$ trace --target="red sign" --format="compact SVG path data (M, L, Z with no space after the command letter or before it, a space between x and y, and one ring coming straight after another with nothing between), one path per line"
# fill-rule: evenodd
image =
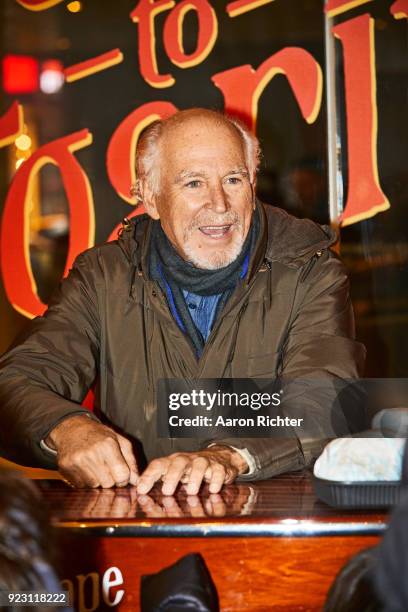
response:
M89 130L84 129L41 146L17 171L8 192L2 220L0 254L3 279L8 299L19 312L29 317L41 314L46 307L38 297L29 257L28 232L28 205L33 178L44 164L51 163L59 167L70 208L70 245L64 273L69 270L76 255L93 244L94 214L91 185L84 170L74 156L75 151L92 143ZM345 20L333 28L333 34L340 39L343 51L348 153L348 187L347 200L340 222L344 225L370 217L390 207L380 185L377 163L377 121L374 21L367 13L353 19ZM157 63L155 18L162 13L166 13L163 32L164 48L171 63L179 68L189 68L199 65L211 53L218 36L218 16L208 0L183 0L177 4L172 0L140 0L129 17L138 26L138 53L140 74L152 88L169 89L176 82L173 73L162 73ZM225 110L240 117L255 131L259 99L268 83L278 74L284 75L305 121L310 124L316 120L321 107L323 77L320 65L308 51L299 47L285 47L264 60L259 66L244 64L212 75L211 79L223 94ZM117 194L132 206L131 187L136 181L134 153L137 140L143 128L156 119L169 116L178 109L171 101L163 99L149 102L133 110L117 127L111 137L106 154L106 168L111 183ZM121 49L115 49L64 69L68 82L108 69L123 61ZM22 122L19 108L15 102L0 120L0 146L11 144L21 131ZM183 42L183 25L185 17L191 10L196 13L197 29L195 48L187 54ZM226 13L231 19L270 1L238 0L225 5ZM343 13L353 7L370 1L349 2L333 0L325 5L329 14ZM26 9L41 11L56 5L59 0L18 0ZM396 19L407 15L407 0L397 0L390 9ZM128 216L139 214L144 209L133 209ZM15 86L16 81L9 80L8 86Z
M3 77L3 88L6 93L12 95L33 93L39 90L39 61L30 56L18 55L6 55L3 59L2 65Z

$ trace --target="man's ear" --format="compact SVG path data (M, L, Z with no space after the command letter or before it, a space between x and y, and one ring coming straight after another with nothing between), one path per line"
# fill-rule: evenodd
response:
M157 206L157 195L153 191L146 180L139 179L138 184L138 193L148 215L154 219L154 220L158 220L160 217Z

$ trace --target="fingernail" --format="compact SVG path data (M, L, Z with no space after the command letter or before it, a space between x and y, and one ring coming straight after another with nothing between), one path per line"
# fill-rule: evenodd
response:
M144 494L148 492L149 488L145 483L139 483L137 486L137 492L140 494Z
M173 493L173 488L169 485L163 485L162 490L162 494L167 495L172 495Z

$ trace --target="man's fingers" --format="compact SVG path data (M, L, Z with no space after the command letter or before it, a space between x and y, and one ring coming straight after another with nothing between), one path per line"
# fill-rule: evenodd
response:
M106 489L113 487L115 483L111 475L109 467L105 464L100 465L98 461L94 457L85 455L81 460L81 465L82 471L86 470L86 473L91 479L94 484L89 484L86 486L91 486L94 488L99 486Z
M210 463L207 468L205 472L204 477L205 482L209 483L211 481L212 477L212 463Z
M62 475L68 482L70 484L78 488L95 488L99 486L99 479L88 469L80 467L79 465L75 465L60 463L59 466L59 470Z
M131 485L136 485L139 478L139 474L136 459L134 455L132 445L130 441L122 436L118 434L117 438L122 454L125 459L130 471L129 481Z
M224 466L220 464L214 462L212 465L212 474L211 479L209 485L209 489L210 493L218 493L221 489L224 483L226 476L226 472Z
M126 486L129 482L130 474L130 470L126 461L122 453L117 439L112 437L106 439L100 449L100 455L108 469L113 480L116 486Z
M130 442L107 427L82 416L69 418L53 430L54 434L53 443L57 451L59 469L69 482L78 487L98 487L109 488L115 486L125 486L131 481L135 482L137 477L137 468Z
M97 448L84 451L79 451L60 461L59 465L59 469L64 476L75 486L81 488L86 487L95 488L100 486L103 488L110 488L114 486L125 486L129 483L130 470L121 452L119 444L112 436L99 443Z
M137 493L143 495L147 494L151 489L155 483L163 477L166 473L170 462L170 458L162 458L160 459L156 459L151 462L143 473L140 477L137 486Z
M197 495L203 480L206 471L208 467L208 460L203 457L197 457L192 460L192 467L190 475L186 489L188 495Z
M58 468L60 472L67 481L74 486L80 488L95 488L99 486L100 480L96 470L85 454L81 452L77 452L64 457L59 457L58 462Z
M132 470L130 473L129 482L130 485L136 486L139 480L139 476L138 473L134 473Z
M109 489L116 485L108 469L104 470L102 470L99 476L99 486L100 486L105 489Z
M188 465L190 464L191 460L189 457L182 455L178 455L174 457L170 457L170 463L167 471L165 475L163 480L162 493L164 495L173 495Z
M209 493L219 493L223 485L228 482L232 482L236 476L237 471L229 459L229 455L225 458L226 452L210 453L208 451L200 453L175 453L167 457L163 457L152 461L139 479L137 490L138 494L147 494L158 479L163 479L162 494L170 496L174 494L177 487L180 482L186 485L187 495L197 495L204 479L209 485Z

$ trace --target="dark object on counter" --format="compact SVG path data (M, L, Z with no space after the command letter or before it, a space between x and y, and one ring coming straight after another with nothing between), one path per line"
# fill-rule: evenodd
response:
M408 566L408 447L406 443L404 455L401 481L403 485L400 504L393 512L388 529L378 547L378 560L373 571L373 578L377 593L383 603L383 612L405 612L408 608L408 583L406 579Z
M377 561L377 552L376 548L370 548L359 552L344 566L338 574L329 591L323 610L326 612L379 612L383 610L374 588L373 579L373 569Z
M378 481L348 482L327 480L314 477L313 482L316 496L322 501L332 507L346 509L380 509L394 507L399 501L402 487L400 481Z
M408 497L405 491L401 502L392 515L389 527L378 547L378 561L374 569L374 583L378 594L384 605L383 612L405 612L408 608L408 582L406 578L408 565Z
M402 496L403 490L408 486L408 448L406 443L405 446L402 467L401 480L389 481L335 481L313 477L313 485L316 496L322 501L332 507L344 509L381 509L392 508L398 504ZM372 425L376 428L358 435L365 438L390 437L399 437L399 432L406 418L408 427L408 411L392 410L384 410L373 419ZM381 425L386 429L380 432Z
M141 583L141 612L181 612L190 610L196 612L218 612L219 608L217 592L209 572L201 555L196 553L192 553L181 558L174 564L154 574L142 576Z

